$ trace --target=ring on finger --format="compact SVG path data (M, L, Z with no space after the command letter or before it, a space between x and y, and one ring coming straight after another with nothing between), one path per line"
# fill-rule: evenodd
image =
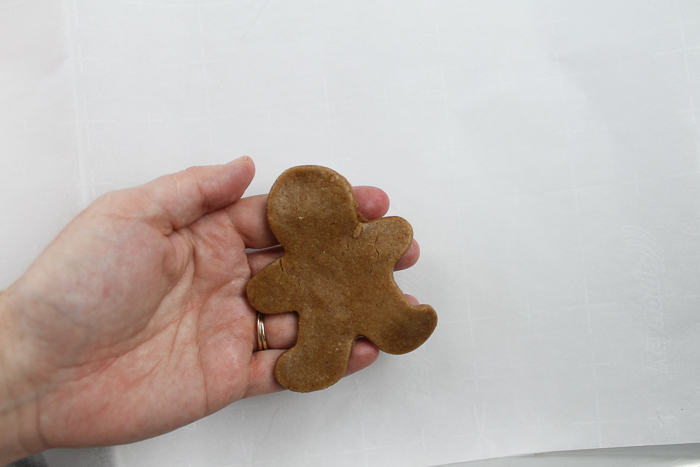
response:
M257 312L256 322L257 326L257 351L265 350L269 349L266 338L265 331L264 320L264 316L261 312Z

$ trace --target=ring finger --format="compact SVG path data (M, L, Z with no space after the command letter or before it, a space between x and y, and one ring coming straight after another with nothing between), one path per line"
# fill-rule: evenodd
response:
M270 315L264 315L263 319L265 330L265 335L267 343L270 349L288 349L295 345L298 333L298 315L294 312ZM406 299L414 306L419 304L418 300L411 295L405 294Z

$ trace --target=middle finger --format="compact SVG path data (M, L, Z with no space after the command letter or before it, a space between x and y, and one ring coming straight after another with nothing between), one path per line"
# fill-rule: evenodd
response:
M274 261L280 258L284 255L284 249L280 246L275 247L248 253L248 261L252 276L256 275L265 267ZM417 242L413 239L408 251L396 262L394 270L401 270L406 269L414 265L418 260L420 253L420 249Z

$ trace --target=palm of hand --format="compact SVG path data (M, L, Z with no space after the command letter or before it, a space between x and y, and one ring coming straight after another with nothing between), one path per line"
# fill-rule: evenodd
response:
M245 395L250 388L254 313L245 299L245 285L251 274L243 240L225 210L211 212L190 225L166 235L144 220L114 217L107 200L78 217L58 238L17 285L16 292L31 296L36 305L23 318L32 343L32 361L44 363L43 374L48 384L62 383L42 397L40 410L44 435L50 445L65 445L67 440L78 440L85 444L125 442L168 431L208 414ZM95 420L93 425L75 424L73 418L77 413ZM64 251L80 251L79 257L63 259Z

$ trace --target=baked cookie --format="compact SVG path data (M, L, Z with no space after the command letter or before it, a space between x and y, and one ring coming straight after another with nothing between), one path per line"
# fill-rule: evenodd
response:
M279 357L275 369L275 376L282 385L294 391L309 392L326 388L338 381L345 373L354 341L361 336L368 338L384 352L401 355L415 349L428 339L437 324L437 315L430 305L413 306L409 303L393 279L393 269L398 259L406 253L412 242L412 227L401 217L389 217L368 221L358 212L353 190L347 180L331 169L315 166L299 166L285 171L273 185L268 198L267 214L269 225L285 251L285 255L265 268L251 279L247 287L248 299L253 308L267 315L296 311L299 317L299 332L296 344Z

